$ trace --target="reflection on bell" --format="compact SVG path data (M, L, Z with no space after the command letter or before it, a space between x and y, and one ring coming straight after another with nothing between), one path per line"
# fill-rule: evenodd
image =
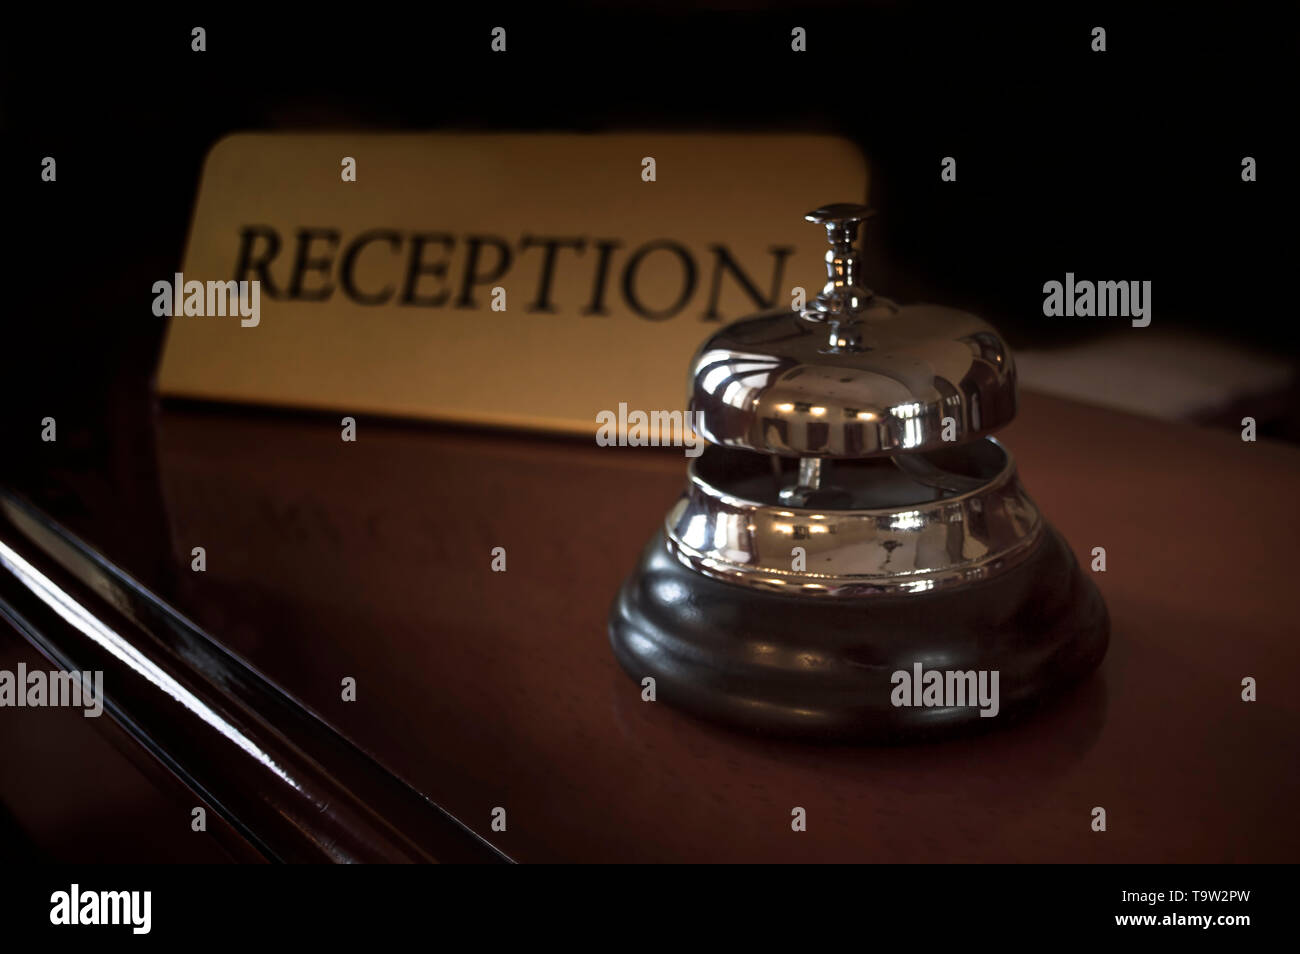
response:
M862 286L855 240L866 208L838 203L808 214L829 233L828 281L809 310L766 313L725 326L699 349L691 371L691 408L710 444L691 464L686 491L650 541L611 609L610 637L618 661L637 680L654 677L657 699L745 729L790 736L898 741L994 723L1052 697L1097 666L1107 649L1108 619L1100 594L1022 488L1011 455L988 434L1013 419L1016 408L1015 369L1008 347L993 328L973 315L935 306L898 306Z

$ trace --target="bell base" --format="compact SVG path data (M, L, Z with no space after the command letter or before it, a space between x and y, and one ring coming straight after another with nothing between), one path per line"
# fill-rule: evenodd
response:
M1027 558L994 578L930 592L843 598L772 593L713 579L681 564L669 553L662 529L652 538L610 610L609 635L618 663L638 682L649 676L656 680L656 699L715 721L758 734L827 741L910 742L992 728L1054 699L1098 666L1108 646L1109 618L1102 598L1059 535L1047 526ZM951 694L940 700L912 686L918 664L926 672L997 672L996 716L981 716L994 706ZM986 701L992 696L992 675L985 675Z

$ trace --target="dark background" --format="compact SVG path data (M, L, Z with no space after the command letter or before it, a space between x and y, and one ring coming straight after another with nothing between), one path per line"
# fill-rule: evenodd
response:
M515 14L495 4L487 11L304 7L295 16L214 6L187 11L69 18L59 7L16 16L0 41L0 161L4 162L7 307L1 341L0 478L53 507L77 508L85 493L54 483L49 462L112 484L125 526L153 486L148 387L166 325L150 313L152 282L178 269L203 155L230 131L268 129L724 129L837 132L860 142L872 165L874 219L867 234L887 258L873 287L903 301L928 300L972 309L999 325L1013 346L1062 344L1108 331L1105 322L1042 321L1042 281L1065 274L1153 280L1156 325L1174 323L1293 357L1299 351L1290 278L1295 274L1293 154L1286 152L1295 115L1296 13L1276 5L1034 7L1025 10L885 3L804 5L792 12L753 2L710 6L581 5ZM1265 435L1298 438L1292 399L1260 420ZM29 454L40 418L59 420L59 445ZM958 157L958 183L939 182L939 159ZM489 52L490 29L507 26L508 54ZM790 28L808 29L808 53L790 52ZM190 28L207 28L207 53L190 52ZM1243 155L1257 158L1259 182L1240 181ZM44 155L57 157L58 182L39 181ZM1089 50L1095 25L1107 27L1107 53Z

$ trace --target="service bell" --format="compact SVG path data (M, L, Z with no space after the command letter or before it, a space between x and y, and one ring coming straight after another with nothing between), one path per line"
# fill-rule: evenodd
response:
M686 490L649 543L610 611L610 638L619 663L637 680L654 677L658 699L747 730L808 737L902 740L995 723L1054 696L1098 665L1108 645L1108 616L1098 591L1022 487L1011 454L989 434L1014 418L1017 381L1011 352L995 328L971 314L931 305L900 306L864 287L855 242L867 208L837 203L809 212L807 220L827 227L827 283L808 310L767 312L725 326L699 349L690 368L690 406L710 446L691 462Z

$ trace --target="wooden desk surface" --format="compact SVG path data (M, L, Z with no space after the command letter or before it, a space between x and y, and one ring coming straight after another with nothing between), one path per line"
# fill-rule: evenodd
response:
M1300 796L1297 622L1291 564L1300 535L1300 450L1025 394L1019 419L1000 436L1016 456L1028 491L1088 565L1094 545L1106 547L1108 570L1096 576L1113 618L1111 649L1098 675L1034 720L961 741L902 748L810 746L761 740L701 723L660 703L646 703L609 651L604 620L617 587L683 485L685 461L679 450L599 448L570 440L360 420L358 442L343 443L332 420L166 409L160 421L159 454L183 611L374 757L519 861L964 861L1229 862L1297 860L1300 835L1290 816ZM207 572L188 572L192 546L207 548ZM1241 702L1241 680L1256 678L1260 701ZM506 547L508 571L490 572L491 550ZM1108 831L1090 830L1094 805L1107 809ZM794 806L807 809L807 832L790 830ZM341 701L341 679L357 679L357 701ZM490 829L495 807L507 809L507 832Z

